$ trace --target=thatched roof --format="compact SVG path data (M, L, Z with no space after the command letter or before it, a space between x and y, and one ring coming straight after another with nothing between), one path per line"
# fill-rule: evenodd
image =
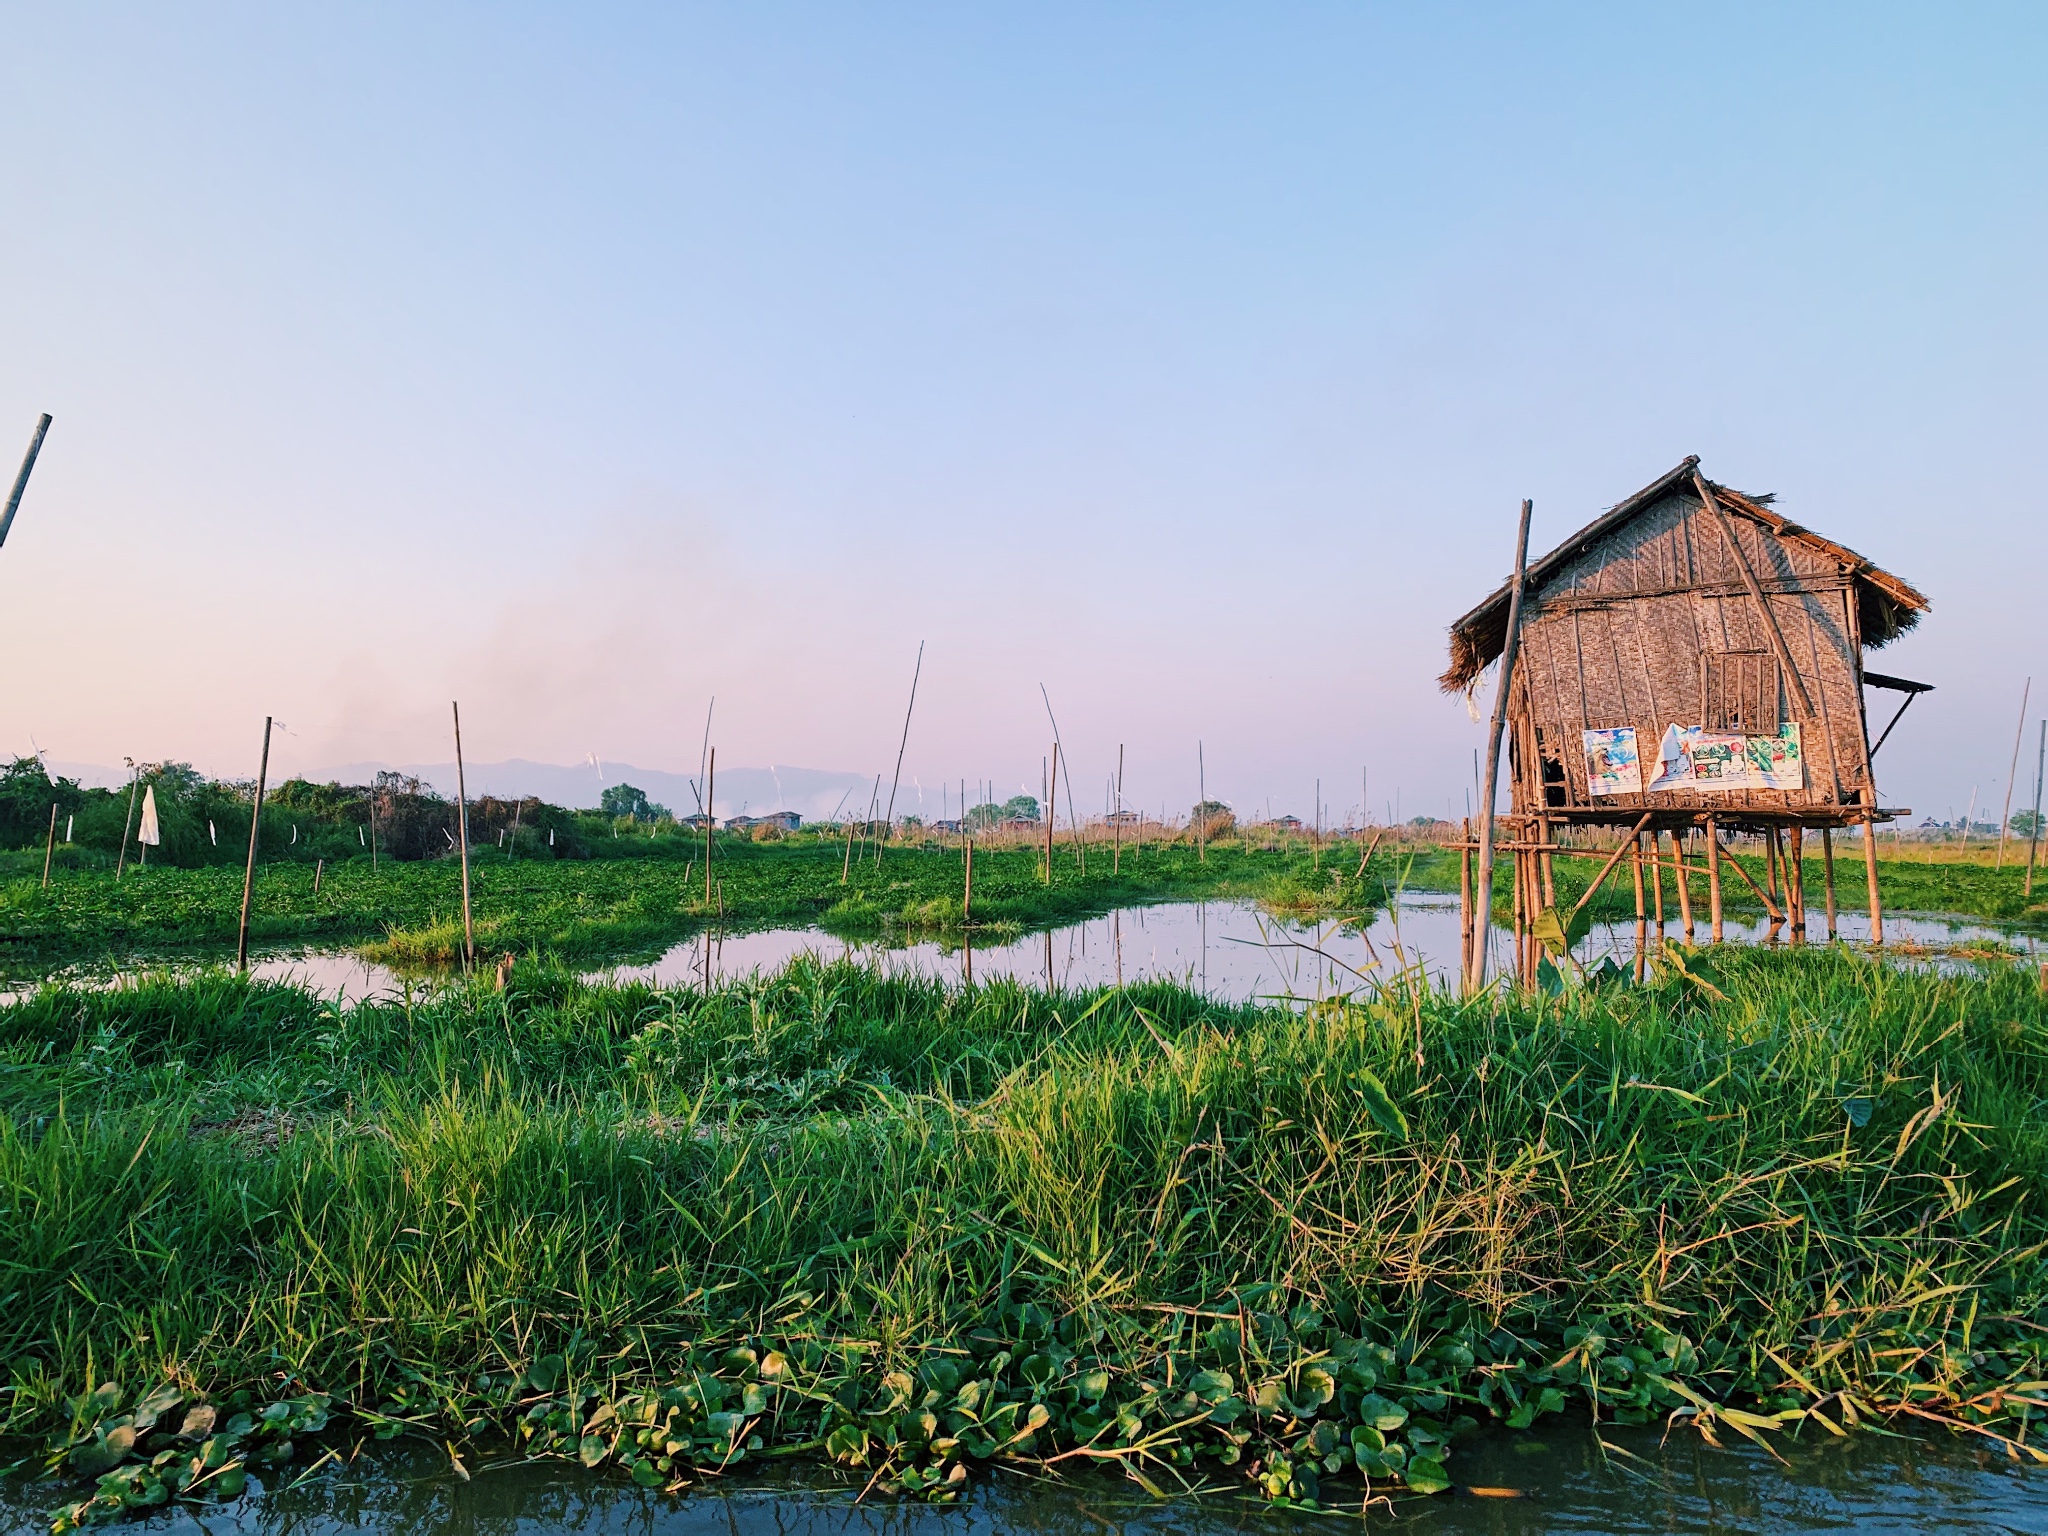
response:
M1850 568L1858 592L1860 624L1865 647L1880 647L1912 628L1929 606L1928 599L1909 584L1842 546L1794 523L1772 510L1770 495L1749 496L1708 479L1716 498L1731 515L1748 517L1782 538L1800 543ZM1603 537L1676 491L1689 489L1699 461L1690 455L1669 472L1604 513L1527 567L1524 619L1548 578ZM1512 578L1450 627L1450 665L1439 680L1444 692L1458 692L1470 688L1504 648Z

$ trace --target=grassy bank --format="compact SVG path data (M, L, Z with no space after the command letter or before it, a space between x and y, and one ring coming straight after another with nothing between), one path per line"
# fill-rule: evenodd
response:
M473 905L481 943L492 950L525 953L538 949L585 959L651 954L715 921L731 927L819 923L850 938L958 932L964 893L959 850L897 846L876 863L818 843L764 844L734 840L719 847L709 902L700 861L675 858L578 862L506 861L494 848L478 852L473 867ZM1116 875L1106 850L1091 850L1084 873L1063 844L1046 884L1037 853L1023 849L976 852L971 916L977 926L1024 928L1070 921L1126 905L1177 898L1243 896L1290 911L1361 911L1384 899L1394 860L1383 854L1360 879L1356 854L1316 862L1306 849L1269 852L1213 847L1203 859L1186 845L1125 850ZM20 876L0 886L0 959L24 967L114 951L233 944L239 914L241 871L217 869L74 873L41 888L38 878ZM259 944L379 941L384 959L427 962L452 958L460 941L460 869L450 860L401 864L354 859L325 869L316 894L313 868L294 864L259 869L251 932Z
M1717 995L1687 983L1473 1003L1405 991L1308 1014L1221 1006L1169 985L1065 996L1000 984L968 991L814 962L709 995L581 986L566 972L520 968L507 993L453 989L424 1004L335 1007L295 990L216 976L102 992L51 989L0 1012L0 1224L9 1431L56 1438L64 1468L108 1476L107 1501L232 1489L246 1459L417 1432L466 1457L505 1442L621 1468L654 1486L757 1455L835 1455L896 1491L943 1497L989 1458L1120 1462L1156 1488L1228 1484L1325 1504L1455 1481L1457 1436L1489 1416L1520 1425L1574 1403L1632 1422L1676 1412L1721 1435L1863 1421L1960 1422L2017 1438L2036 1415L2048 1318L2041 1183L2048 1172L2048 1006L2028 975L1920 976L1823 949L1721 956Z

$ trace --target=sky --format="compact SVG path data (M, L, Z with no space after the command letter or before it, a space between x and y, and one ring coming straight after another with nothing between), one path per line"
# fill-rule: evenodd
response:
M1184 811L1200 786L1243 809L1330 817L1464 811L1480 727L1436 688L1448 624L1507 573L1521 497L1542 550L1684 457L1920 585L1933 611L1874 665L1934 683L1877 761L1886 802L1945 817L2004 795L2025 678L2048 707L2043 508L2048 11L2017 6L756 5L11 7L0 78L0 462L46 410L56 419L0 564L0 749L103 764L169 758L252 776L266 713L282 721L272 776L344 763L446 761L455 699L469 757L696 769L709 705L721 763L890 774L923 646L902 781L1037 790L1054 710L1080 805L1099 810L1122 747L1127 800Z

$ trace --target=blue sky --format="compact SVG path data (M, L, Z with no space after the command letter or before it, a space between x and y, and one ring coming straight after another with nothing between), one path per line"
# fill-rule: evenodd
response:
M1478 729L1434 688L1447 624L1503 573L1522 495L1543 548L1684 456L1919 583L1935 610L1880 666L1937 683L1879 759L1888 800L1941 814L2002 795L2023 676L2048 670L2042 635L2043 200L2048 22L2032 7L753 7L21 8L0 61L0 455L47 409L57 424L0 568L1 747L90 762L169 755L248 774L265 712L289 722L279 765L442 759L452 696L474 755L694 768L709 695L723 762L887 770L918 642L928 645L905 779L1037 784L1049 688L1088 805L1126 742L1130 795L1184 807L1202 741L1212 794L1305 813L1317 778L1341 821L1368 767L1376 813L1461 808Z

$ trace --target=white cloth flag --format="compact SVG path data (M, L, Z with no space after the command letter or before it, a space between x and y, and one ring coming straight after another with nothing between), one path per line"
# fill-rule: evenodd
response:
M152 846L160 846L160 829L153 785L145 788L138 839L140 843Z

